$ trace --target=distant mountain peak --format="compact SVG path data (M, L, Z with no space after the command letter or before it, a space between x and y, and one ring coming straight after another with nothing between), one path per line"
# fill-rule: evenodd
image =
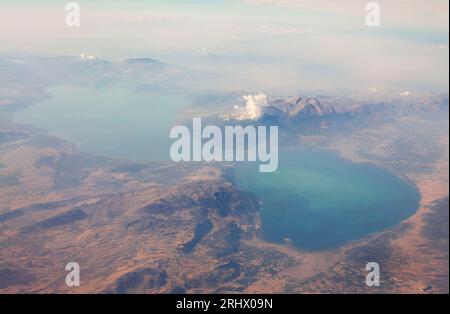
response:
M274 108L282 112L290 117L294 117L296 116L300 117L311 116L319 116L331 114L335 113L333 106L322 102L316 97L308 97L295 96L285 99L281 99L277 100L272 103L272 112L276 112Z
M146 57L142 57L144 58L131 58L124 60L124 62L130 65L144 65L148 64L161 63L159 60Z

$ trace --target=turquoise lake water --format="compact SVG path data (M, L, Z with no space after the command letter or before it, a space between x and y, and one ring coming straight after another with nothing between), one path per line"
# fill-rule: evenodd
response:
M299 150L280 150L280 163L277 171L272 173L258 173L255 165L242 164L235 170L235 179L238 187L251 192L262 201L261 214L263 235L268 241L282 243L288 238L296 247L305 250L333 249L352 240L359 239L371 233L395 226L401 221L410 216L418 209L420 196L415 187L402 179L381 168L366 164L357 164L341 158L335 154L328 151L299 149Z
M343 159L328 151L299 149L280 151L280 165L275 173L259 173L256 164L239 164L235 173L236 184L241 188L250 191L262 201L261 215L263 236L270 241L281 243L287 238L297 247L304 250L317 250L334 248L353 240L359 239L371 233L394 226L417 211L420 196L414 186L383 169L366 164L357 164ZM50 90L54 97L15 113L14 121L34 125L77 143L82 151L103 155L144 161L169 160L170 139L169 132L187 102L179 96L105 87L60 86Z

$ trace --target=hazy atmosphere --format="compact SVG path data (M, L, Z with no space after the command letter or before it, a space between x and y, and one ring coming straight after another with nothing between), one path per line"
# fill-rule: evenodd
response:
M442 92L448 89L448 2L444 0L422 1L418 0L378 1L381 8L381 28L370 28L365 25L366 1L357 0L337 1L318 0L314 1L213 0L178 1L116 1L112 0L80 1L81 15L79 28L64 27L64 1L2 1L1 19L4 26L0 29L1 53L37 53L54 56L67 55L77 56L82 53L116 61L133 57L148 56L179 65L208 71L220 76L217 81L217 88L238 89L276 93L294 93L299 91L399 89Z

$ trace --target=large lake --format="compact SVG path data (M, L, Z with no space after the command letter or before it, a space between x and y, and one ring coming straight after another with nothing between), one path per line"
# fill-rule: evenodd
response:
M359 239L367 235L396 225L413 214L419 208L420 194L413 185L381 168L366 164L357 164L341 158L337 155L328 151L298 149L298 150L280 150L280 163L277 171L272 173L259 173L254 165L242 164L235 170L235 179L238 186L253 193L262 201L261 214L263 235L267 240L279 243L288 242L303 250L333 249L352 240Z
M180 96L151 92L145 92L109 86L105 87L89 87L65 85L50 89L50 93L55 97L36 104L16 113L14 117L14 122L30 124L48 130L54 134L76 142L82 151L104 155L145 161L150 160L170 160L169 154L170 144L168 136L171 129L175 123L177 115L188 102Z
M275 173L258 173L256 165L240 164L236 170L236 182L239 187L255 194L262 202L261 214L263 235L267 240L280 243L290 241L297 247L304 250L331 249L374 232L394 226L417 211L420 197L414 186L384 170L370 165L351 163L326 150L280 150L280 165ZM76 142L82 150L98 154L144 161L169 160L169 131L187 102L179 96L105 87L97 88L91 87L59 86L50 90L54 97L17 112L14 118L16 122L29 124L46 129L55 134Z

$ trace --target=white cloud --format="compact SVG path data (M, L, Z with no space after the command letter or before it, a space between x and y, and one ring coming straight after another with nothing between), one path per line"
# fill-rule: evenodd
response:
M263 107L267 107L268 103L266 94L262 93L252 95L246 95L242 97L246 101L246 105L243 107L236 105L234 108L236 112L234 114L234 118L241 120L255 120L261 117L263 111Z
M403 91L405 92L401 92L399 95L403 97L408 96L410 95L410 91Z
M87 55L83 53L81 53L80 56L82 60L87 60L91 61L96 60L96 57L92 55Z

